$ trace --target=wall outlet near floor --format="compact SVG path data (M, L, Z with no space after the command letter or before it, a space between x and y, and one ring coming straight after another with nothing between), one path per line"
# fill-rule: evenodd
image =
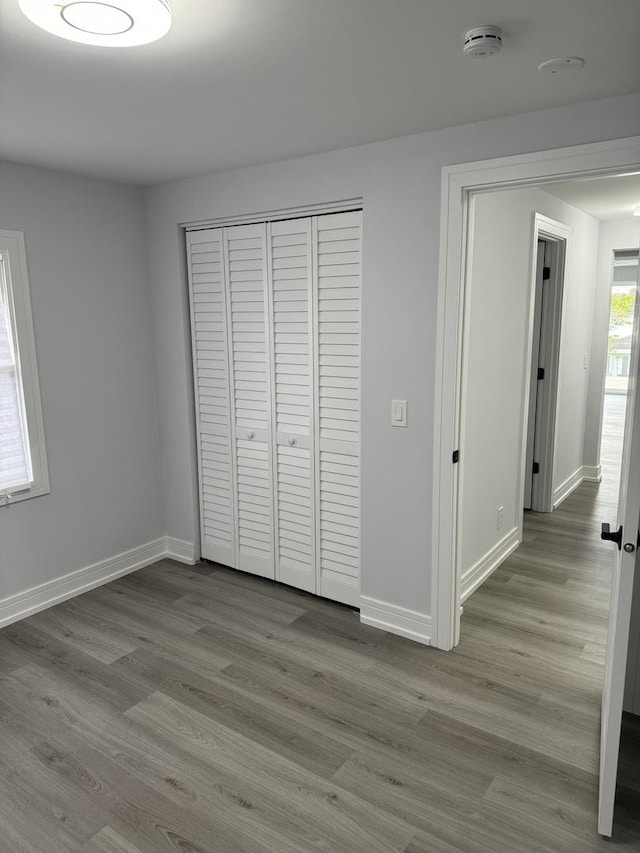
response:
M503 527L504 517L504 507L502 506L497 509L497 515L496 522L497 530L499 530Z

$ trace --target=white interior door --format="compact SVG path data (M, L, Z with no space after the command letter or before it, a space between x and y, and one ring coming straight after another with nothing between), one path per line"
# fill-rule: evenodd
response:
M225 261L228 295L229 362L231 367L233 414L232 431L235 448L237 555L236 568L271 579L275 577L272 472L271 380L269 366L270 331L268 321L266 228L264 224L225 227Z
M237 549L236 542L235 470L232 416L232 393L228 352L227 304L224 267L223 230L219 228L193 232L188 235L187 246L189 265L198 462L200 497L201 550L202 557L236 568Z
M268 223L269 275L271 289L272 363L273 387L275 396L273 409L275 501L276 580L316 593L313 404L313 389L314 385L311 227L310 217Z
M359 211L314 217L312 221L313 254L315 267L314 281L315 323L315 355L317 367L316 403L315 407L316 471L317 590L320 595L357 606L360 599L360 303L361 277L361 231L362 215Z
M603 694L601 740L598 830L604 836L611 836L612 832L627 657L634 576L640 519L640 407L637 403L640 327L640 311L637 298L632 343L628 396L617 524L616 529L621 533L615 554L605 669L605 684Z
M203 557L248 572L275 579L322 596L357 606L360 596L360 380L361 211L195 231L188 236L188 243Z

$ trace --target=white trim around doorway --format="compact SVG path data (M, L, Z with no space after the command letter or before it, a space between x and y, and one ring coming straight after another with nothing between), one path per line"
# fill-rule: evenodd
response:
M469 200L473 192L530 186L562 180L636 172L640 169L640 136L445 167L442 172L441 227L436 356L436 375L433 462L434 466L433 483L432 617L431 634L433 646L449 650L458 643L460 628L460 580L455 569L458 513L458 464L453 463L453 454L459 447L461 399L461 375L465 287L467 263Z

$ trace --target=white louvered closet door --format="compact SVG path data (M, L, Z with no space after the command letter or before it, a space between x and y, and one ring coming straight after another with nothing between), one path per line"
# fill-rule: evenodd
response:
M317 592L322 596L359 606L360 574L360 340L361 254L361 211L314 217L312 223L315 274L314 279L314 295L317 309L315 335L317 378L315 423L316 465Z
M315 544L313 414L313 376L314 372L311 231L311 220L307 218L269 223L267 227L270 252L270 277L271 283L274 408L273 413L276 442L274 461L276 531L276 578L282 582L316 593Z
M187 249L189 257L193 360L195 386L200 498L202 557L236 567L235 477L233 459L231 388L228 353L227 317L224 268L223 229L204 230L188 234Z
M269 356L270 345L268 320L266 226L259 224L225 228L225 264L228 286L228 327L231 331L230 352L234 415L232 425L235 443L235 459L237 531L237 568L266 577L275 578L274 559L274 527L272 473L271 405L272 395Z

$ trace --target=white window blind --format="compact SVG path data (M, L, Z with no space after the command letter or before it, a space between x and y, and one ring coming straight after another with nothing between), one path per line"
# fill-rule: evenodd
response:
M17 356L17 347L11 297L4 258L0 254L0 494L29 488L32 481L32 472L27 425L22 385Z

